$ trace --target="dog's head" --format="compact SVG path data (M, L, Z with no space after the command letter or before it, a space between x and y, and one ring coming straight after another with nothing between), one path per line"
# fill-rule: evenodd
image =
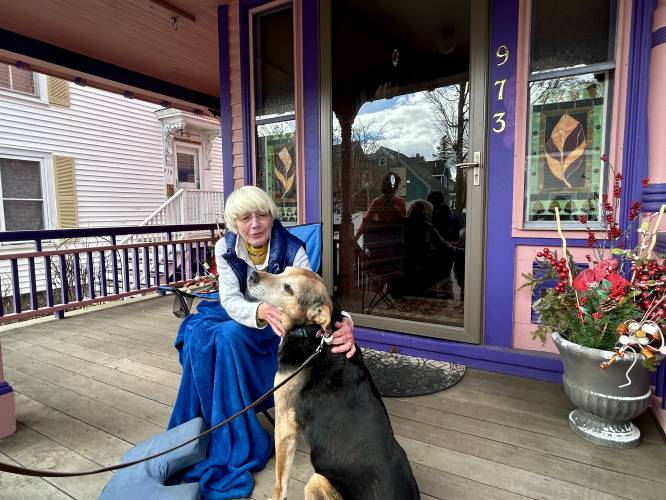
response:
M248 291L252 297L278 308L282 313L282 321L285 331L289 331L297 326L316 324L326 331L330 326L333 310L333 303L326 287L321 277L312 271L300 268L287 267L281 274L272 274L253 270L248 277Z

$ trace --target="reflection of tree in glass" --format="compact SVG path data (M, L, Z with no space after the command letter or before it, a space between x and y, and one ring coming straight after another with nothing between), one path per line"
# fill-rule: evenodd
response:
M469 98L469 83L465 81L457 84L424 92L434 116L433 123L442 136L437 147L436 158L449 163L461 163L467 161L468 154ZM455 207L456 214L460 217L466 202L466 190L463 177L464 171L456 168L455 177L456 200L460 200Z
M547 104L566 102L589 98L603 97L605 93L604 89L605 83L605 74L591 74L586 74L546 80L534 81L529 83L530 101L532 105Z

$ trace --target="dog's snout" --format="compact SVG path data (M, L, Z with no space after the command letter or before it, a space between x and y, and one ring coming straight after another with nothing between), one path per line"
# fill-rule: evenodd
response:
M259 276L256 271L252 270L249 275L248 279L248 283L253 284L254 284L258 283L259 279Z

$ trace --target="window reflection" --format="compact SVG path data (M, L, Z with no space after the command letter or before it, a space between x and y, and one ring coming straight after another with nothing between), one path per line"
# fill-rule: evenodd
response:
M467 82L366 103L359 109L350 129L333 118L334 221L336 229L336 297L348 310L372 315L459 326L463 326L466 173L454 165L467 160L467 137L469 96ZM350 207L350 229L348 238L343 235L345 205ZM348 154L349 168L344 166Z

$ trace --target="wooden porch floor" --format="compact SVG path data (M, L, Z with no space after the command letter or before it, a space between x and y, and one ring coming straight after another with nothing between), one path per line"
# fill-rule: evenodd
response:
M424 397L385 400L396 432L411 461L424 499L510 499L523 498L584 499L621 498L663 499L666 491L666 478L661 471L666 461L666 446L649 412L638 421L644 440L635 450L612 451L586 444L571 433L566 422L570 405L559 385L468 369L463 381L447 391ZM179 322L171 313L172 298L166 297L131 302L112 307L99 308L58 321L50 320L0 331L5 377L15 390L18 429L15 435L0 441L0 460L30 467L76 470L112 465L135 444L165 429L179 382L180 367L172 344ZM93 499L109 479L111 473L80 478L50 479L28 478L0 473L0 499ZM301 440L293 473L290 498L302 499L304 483L311 472L306 447ZM256 474L253 498L262 500L271 496L273 479L272 460L267 469Z

